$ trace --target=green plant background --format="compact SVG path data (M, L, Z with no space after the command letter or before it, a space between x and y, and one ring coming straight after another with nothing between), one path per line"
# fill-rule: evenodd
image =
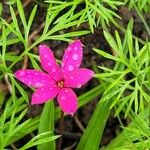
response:
M36 69L41 69L39 65L39 56L33 53L32 49L42 42L50 40L58 40L70 42L75 38L89 34L94 34L94 30L100 26L103 30L103 34L113 53L109 53L104 50L93 48L95 55L103 57L114 62L112 69L105 66L92 65L96 73L95 77L97 80L97 86L84 93L78 97L79 103L79 109L91 101L97 96L101 96L101 97L82 136L76 147L77 150L96 150L100 149L117 150L124 150L135 149L144 150L150 148L149 110L150 90L150 44L148 38L150 35L150 29L148 24L143 15L145 13L149 14L150 0L133 0L129 1L105 0L87 0L83 1L77 0L70 1L48 0L44 2L42 1L35 1L36 4L28 16L27 17L21 0L9 0L4 3L9 6L10 13L12 21L7 23L7 19L1 15L4 9L2 1L0 4L0 13L1 17L0 22L0 78L1 82L8 81L10 95L6 95L3 91L0 91L0 108L3 108L0 112L0 149L4 149L8 146L21 139L34 131L38 131L38 134L29 141L23 146L18 149L24 150L36 145L38 150L56 149L56 144L55 140L61 136L54 134L55 125L55 121L59 119L60 115L60 109L54 106L54 102L53 101L45 103L42 114L34 118L29 118L24 120L29 106L29 94L15 78L13 73L18 68L18 64L24 60L24 57L28 57L32 67ZM134 19L130 18L127 26L120 23L122 18L118 15L117 10L122 7L126 7L130 10L134 10L141 20L147 33L147 39L143 39L133 34L134 23ZM114 111L114 117L118 117L122 131L108 145L101 147L100 145L103 133L108 119L112 111ZM44 27L40 35L34 42L30 43L29 38L36 14L38 11L38 5L44 5L47 10L44 23ZM18 54L9 51L12 45L22 45L22 51ZM120 113L123 113L124 117L130 119L130 122L126 128L120 120ZM79 27L83 24L87 24L88 28L83 30ZM112 25L116 29L113 35L110 31ZM17 17L14 10L18 10L18 15ZM82 4L84 7L79 8ZM76 30L71 30L73 28Z

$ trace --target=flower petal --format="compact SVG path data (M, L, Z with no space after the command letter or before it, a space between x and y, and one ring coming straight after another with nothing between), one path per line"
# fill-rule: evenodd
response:
M60 89L55 85L48 85L50 86L45 86L40 88L36 90L34 94L32 95L32 99L31 103L32 105L35 104L40 104L44 103L49 100L52 100L55 96L56 98L56 96L58 93Z
M62 64L61 67L64 72L68 72L73 71L79 68L80 65L82 60L83 53L82 46L82 42L81 44L80 40L76 40L76 41L70 44L66 50L64 56L62 60Z
M55 84L55 81L47 74L43 72L38 70L28 69L24 69L22 70L18 70L15 74L16 78L20 80L22 82L28 86L34 87L38 88L46 85Z
M75 113L77 109L78 104L77 103L77 97L73 90L69 88L63 88L59 93L57 99L59 104L61 108L65 113L73 115Z
M65 87L79 88L90 80L94 74L94 73L93 71L88 69L82 68L83 69L79 69L76 71L64 74L65 81L64 84Z
M61 69L60 69L58 64L57 64L53 53L51 49L50 49L45 45L41 45L40 44L39 49L41 64L44 70L46 70L54 80L58 81L62 79L62 74Z

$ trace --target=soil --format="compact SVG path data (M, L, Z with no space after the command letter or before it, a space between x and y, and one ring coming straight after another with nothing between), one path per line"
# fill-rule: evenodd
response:
M63 140L62 149L69 147L65 150L73 149L74 149L78 142L83 132L82 129L79 124L80 122L85 129L87 125L93 112L94 111L98 101L100 100L100 97L98 97L94 99L89 103L83 107L79 109L75 116L76 117L67 116L64 120L64 125ZM112 53L112 52L103 35L103 31L101 27L99 27L95 29L94 34L90 34L80 37L79 37L85 47L84 48L84 54L82 66L91 69L93 68L93 64L99 65L103 65L108 67L112 67L113 66L113 62L103 58L95 53L92 49L94 48L98 48L106 51ZM127 7L121 7L118 12L119 15L123 18L121 22L125 25L128 23L130 18L133 17L134 19L134 25L133 34L143 39L149 38L148 37L148 35L140 19L136 13L135 11L129 11ZM118 119L113 117L113 112L112 112L107 123L101 143L101 146L107 145L111 140L112 139L121 131L120 126ZM46 41L45 43L55 51L56 52L54 52L57 58L61 59L63 55L63 50L67 47L68 43L67 42L57 41ZM46 10L46 8L41 5L40 4L33 26L32 31L36 30L38 28L39 24L41 24L45 18ZM81 95L81 94L98 85L98 81L95 79L93 79L81 89L76 91L77 95ZM41 113L42 109L42 105L31 106L27 114L28 118L36 116ZM17 147L18 147L22 145L28 141L31 137L31 135L29 135L20 140L13 144ZM3 18L7 18L10 16L8 6L4 4L5 9L4 10L3 14ZM36 2L31 2L25 9L26 14L27 16L31 9L32 9ZM16 45L18 46L11 47L11 50L17 49L16 53L20 53L19 49L21 48L21 45ZM87 24L83 24L80 28L85 29L89 29L89 26ZM112 33L114 33L115 27L111 24L110 31ZM145 15L145 20L150 22L150 15ZM59 133L58 127L59 122L60 121L56 122L56 133ZM122 118L124 117L122 115L121 120L126 124L127 124L127 120ZM35 48L33 53L37 54L38 53L37 48ZM36 37L31 40L35 41L38 36L37 34ZM6 88L4 83L3 85L6 92ZM17 67L19 68L21 64L19 65L18 63ZM120 34L123 35L121 31L120 30ZM32 134L36 134L36 130L35 132ZM73 28L69 30L74 30ZM29 90L26 86L25 88ZM29 92L31 95L30 91ZM36 148L31 148L34 149Z

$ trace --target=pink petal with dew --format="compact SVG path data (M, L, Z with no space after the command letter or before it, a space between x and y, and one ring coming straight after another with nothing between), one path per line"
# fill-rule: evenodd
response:
M44 70L46 70L54 80L58 81L62 79L62 74L61 69L60 69L58 64L57 64L53 53L51 49L50 49L45 45L41 45L40 44L39 49L41 64Z
M64 84L65 87L79 88L86 83L93 77L94 73L93 71L88 69L82 68L80 69L79 69L73 72L71 72L64 74L65 81Z
M32 105L35 104L41 104L47 102L48 100L52 100L55 96L56 97L60 89L60 88L55 85L48 85L50 86L45 86L40 88L36 90L34 94L32 95L32 99L31 103Z
M28 86L34 87L38 88L46 85L55 84L55 81L47 74L43 72L38 70L28 69L24 69L22 70L18 70L15 74L16 78L20 80L22 82Z
M65 113L73 115L76 111L78 106L77 101L77 97L73 90L69 88L63 88L59 93L57 98L59 105L61 108Z
M80 41L81 40L76 40L76 41L70 44L66 50L62 60L62 64L61 67L64 72L70 72L75 70L78 69L81 63L83 55L82 44Z

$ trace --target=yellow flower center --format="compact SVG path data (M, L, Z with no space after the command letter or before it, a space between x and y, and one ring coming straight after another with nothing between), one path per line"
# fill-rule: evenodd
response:
M58 82L57 85L61 88L65 87L64 86L64 82L62 81Z

